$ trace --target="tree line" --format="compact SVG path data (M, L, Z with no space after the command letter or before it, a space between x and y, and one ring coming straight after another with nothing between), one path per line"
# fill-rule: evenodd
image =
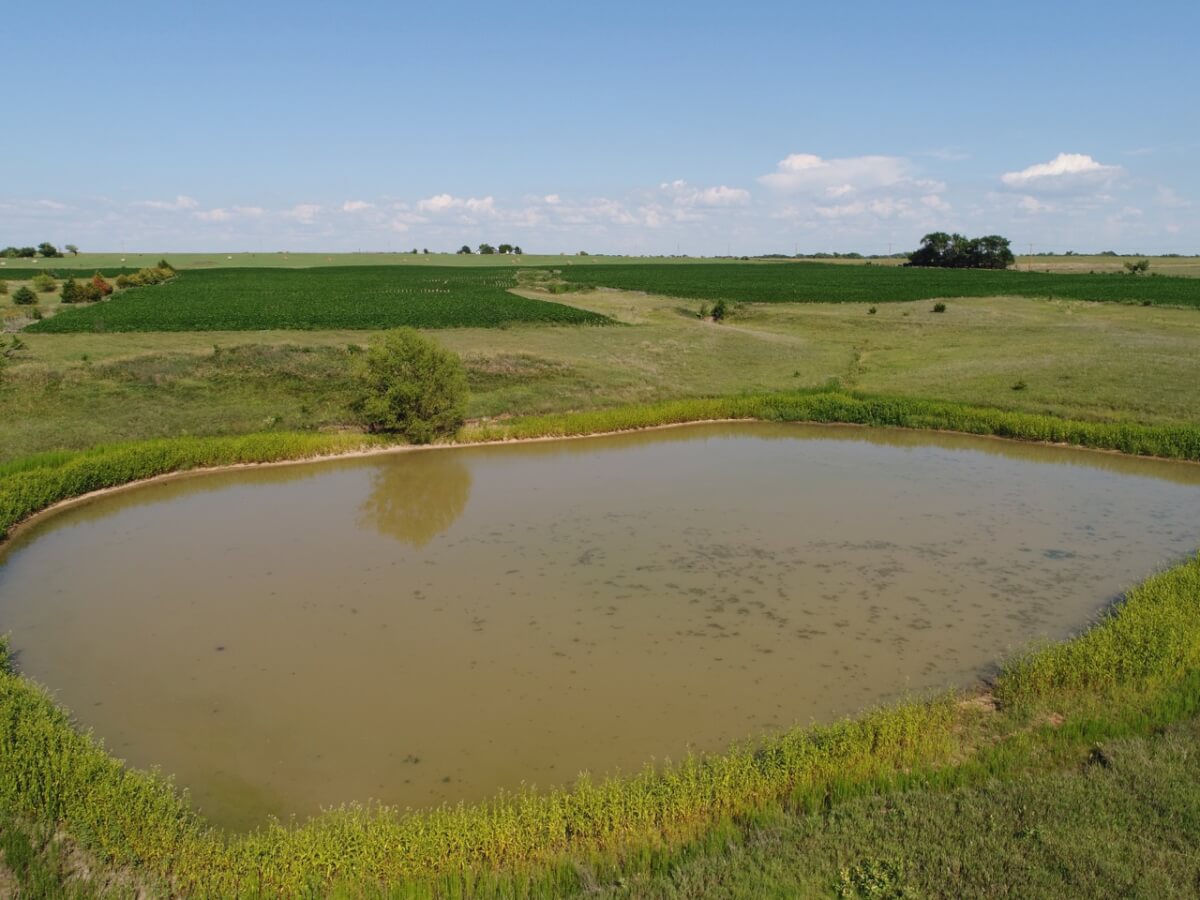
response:
M39 256L46 258L59 258L66 255L49 242L43 242L36 247L19 247L11 246L0 249L0 257L7 258L34 258ZM75 244L66 244L65 251L73 255L78 255L79 249Z
M908 254L908 266L954 268L1005 269L1016 260L1010 248L1010 240L998 235L990 235L971 239L957 233L933 232L922 237L920 248Z

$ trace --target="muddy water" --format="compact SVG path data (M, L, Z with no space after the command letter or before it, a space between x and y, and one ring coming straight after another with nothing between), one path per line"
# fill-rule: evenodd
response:
M196 476L113 494L46 519L14 539L0 566L0 628L11 631L22 669L45 684L120 757L173 774L213 819L234 828L343 801L375 799L404 806L483 798L503 787L565 783L581 770L610 773L807 721L828 719L910 693L970 683L1030 640L1062 638L1077 630L1123 589L1200 544L1200 467L931 434L739 423L564 442L414 452L357 460Z

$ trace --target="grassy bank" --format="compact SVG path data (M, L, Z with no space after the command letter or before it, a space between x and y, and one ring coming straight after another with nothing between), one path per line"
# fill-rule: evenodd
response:
M454 896L499 893L554 895L581 888L594 876L612 883L703 851L713 834L773 815L816 815L865 796L922 790L961 790L993 778L1061 764L1105 739L1137 735L1195 715L1200 697L1200 559L1148 580L1082 638L1017 659L995 683L999 711L947 697L885 709L831 726L793 731L720 754L601 783L582 782L569 791L499 797L490 803L407 814L349 806L299 826L273 825L245 837L228 837L209 828L165 779L125 769L89 736L78 733L47 693L15 672L8 654L0 680L0 807L17 820L63 831L103 864L133 873L147 885L204 895L321 894L339 884L355 895L409 882L415 891ZM933 428L1051 441L1183 459L1200 459L1200 427L1082 422L961 405L822 392L793 393L692 400L590 413L523 419L469 429L460 439L491 440L572 435L714 418L753 418ZM182 438L34 457L0 468L0 530L61 499L159 474L221 464L283 460L363 448L372 442L360 436L267 434L234 439Z
M708 420L731 419L859 424L868 426L942 430L1117 451L1121 453L1200 461L1200 424L1150 425L1125 422L1091 422L953 403L857 395L827 389L732 397L702 398L584 412L525 418L468 426L457 437L461 443L575 436ZM270 433L233 437L188 437L100 447L80 452L60 451L34 455L0 465L0 537L25 518L56 503L89 493L164 474L223 465L271 462L342 453L383 445L381 438L353 434Z

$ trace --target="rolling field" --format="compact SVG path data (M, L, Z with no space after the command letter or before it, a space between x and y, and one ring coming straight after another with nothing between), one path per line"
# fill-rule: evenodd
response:
M568 282L689 299L768 303L795 302L891 302L960 297L1017 296L1200 307L1200 279L1112 275L1074 275L978 270L916 269L872 265L731 263L723 266L671 264L614 265L588 269L563 269L561 277Z
M515 274L503 270L403 269L396 267L327 268L307 270L233 269L185 272L169 283L151 287L133 288L107 301L73 309L34 325L29 331L49 333L165 331L169 332L350 329L378 329L406 326L427 328L494 327L513 323L600 324L604 317L582 309L511 294L508 289L516 286Z

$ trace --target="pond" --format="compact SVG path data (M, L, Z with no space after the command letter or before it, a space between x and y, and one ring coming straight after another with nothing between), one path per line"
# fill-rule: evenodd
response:
M1200 466L977 438L844 427L741 423L700 425L578 440L412 451L346 460L195 475L112 493L47 516L17 534L0 561L0 628L10 632L21 670L43 683L121 759L172 774L213 821L234 829L355 799L416 807L486 798L501 789L568 784L581 771L615 774L802 723L828 720L906 696L972 684L1031 642L1062 639L1080 630L1127 587L1195 550L1200 539Z

